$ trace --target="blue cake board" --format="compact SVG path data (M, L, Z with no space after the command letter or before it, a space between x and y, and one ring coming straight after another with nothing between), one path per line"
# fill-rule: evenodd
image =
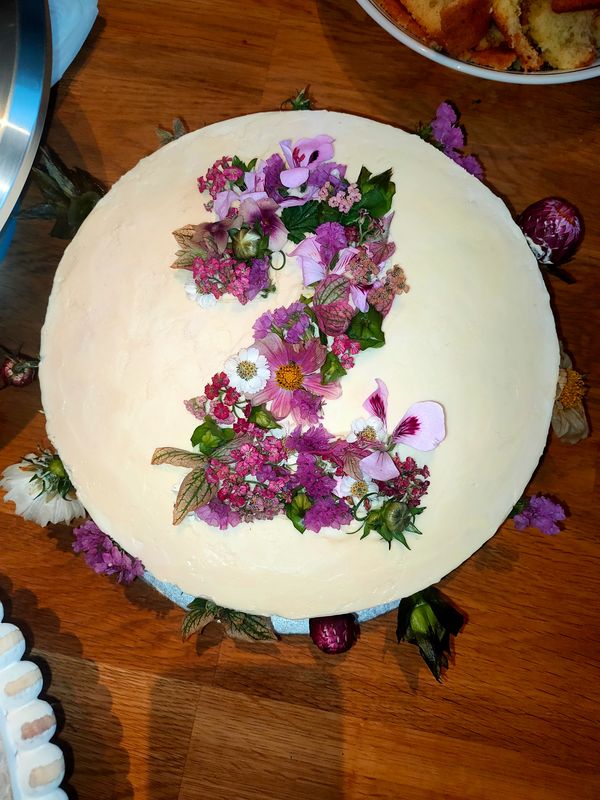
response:
M183 609L188 607L195 597L182 591L175 585L157 580L150 572L145 571L143 579L161 594ZM296 634L309 634L309 618L294 620L275 615L271 617L274 629L280 635ZM398 607L400 600L372 607L356 613L358 622L365 622L388 612Z

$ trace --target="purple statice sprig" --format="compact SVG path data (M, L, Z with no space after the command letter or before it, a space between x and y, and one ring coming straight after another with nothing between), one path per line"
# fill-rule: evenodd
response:
M275 333L290 344L298 344L304 337L311 325L311 321L306 311L306 305L298 301L286 307L280 307L272 311L263 313L255 322L253 328L256 340L264 339L270 333Z
M96 573L116 576L117 582L128 584L144 574L144 568L140 560L131 556L124 551L90 519L73 530L74 538L72 545L74 552L83 553L85 561Z
M550 498L543 495L537 495L530 497L523 497L515 506L510 515L517 530L521 531L527 528L535 528L547 535L556 535L562 530L557 523L564 521L566 517L565 511L561 505Z
M483 168L479 160L474 155L466 155L460 151L465 147L466 136L463 129L458 122L458 114L454 107L448 102L443 102L437 108L435 118L427 125L420 124L417 130L417 134L426 141L442 151L447 156L468 172L479 179L483 179Z

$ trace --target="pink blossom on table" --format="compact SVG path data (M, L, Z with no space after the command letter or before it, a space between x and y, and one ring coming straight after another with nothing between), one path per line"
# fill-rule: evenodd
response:
M359 342L351 339L346 334L342 334L335 337L331 348L332 352L337 355L343 367L347 370L352 368L355 364L353 356L359 353L361 348Z
M295 412L294 392L301 388L326 399L334 399L340 396L342 390L338 381L325 385L321 381L320 369L326 358L326 349L315 337L302 345L291 345L283 341L275 334L271 334L257 341L256 346L267 359L272 374L264 389L252 398L253 404L270 403L270 410L276 419L282 419Z
M445 437L445 422L443 409L440 404L432 401L424 401L412 405L402 418L386 441L372 440L373 453L360 460L360 466L365 474L377 480L387 481L397 477L399 473L389 450L394 444L404 444L421 451L429 451L438 446ZM387 431L387 422L388 389L384 381L376 378L377 388L362 405L368 413L379 419Z
M118 582L127 584L132 582L135 578L143 575L144 568L140 560L129 555L116 545L111 538L104 533L99 528L91 519L73 530L74 540L72 546L75 553L83 553L86 562L97 574L115 575Z
M207 399L205 395L199 395L201 396L194 397L184 401L184 405L188 412L192 414L197 419L201 421L205 419L207 413L206 408Z
M362 196L360 191L355 183L351 183L346 189L340 188L327 198L323 197L327 202L330 207L338 209L341 213L346 214L350 211L354 204L360 200Z
M241 169L232 166L232 158L224 156L214 163L207 171L205 175L197 179L199 191L203 192L208 190L211 197L215 199L218 193L224 190L228 183L237 181L243 174Z
M559 533L561 529L556 523L564 521L567 518L565 512L561 505L547 497L542 495L530 497L527 505L518 513L512 519L517 530L523 530L529 527L535 527L543 533L549 535L554 535Z
M240 204L239 211L242 221L252 226L258 223L264 234L269 236L269 248L272 250L281 250L287 241L288 235L287 229L276 212L279 207L275 201L269 198L257 200L247 196Z

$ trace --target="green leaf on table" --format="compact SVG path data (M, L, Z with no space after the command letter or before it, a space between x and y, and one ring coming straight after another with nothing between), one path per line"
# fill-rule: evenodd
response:
M280 107L283 111L289 104L291 110L313 110L314 104L309 95L309 86L307 86L296 93L295 97L290 97L283 101Z
M173 524L177 525L184 519L186 515L207 504L216 494L218 488L216 484L209 484L206 480L204 468L191 470L182 482L178 493L173 512Z
M167 144L181 137L189 132L185 123L178 117L173 119L172 124L172 130L164 129L159 126L156 130L156 134L160 142L160 146Z
M451 636L457 636L464 624L465 618L439 590L434 587L430 587L401 600L398 611L397 642L406 641L417 646L428 667L436 679L440 682L442 669L448 669L448 657L451 652Z
M233 440L235 434L232 428L224 428L218 425L214 419L208 414L203 423L196 428L193 433L191 439L192 445L198 447L201 453L207 456L211 456L218 447Z
M303 205L287 207L282 210L281 219L288 231L288 238L295 243L300 243L305 237L306 233L314 233L319 223L319 202L312 200Z
M200 598L195 598L188 606L188 611L182 623L182 635L185 640L194 633L202 633L208 624L215 622L223 624L225 634L229 637L241 641L256 641L277 640L277 635L273 628L271 618L236 611L221 607L210 601Z
M162 464L169 464L175 466L195 469L206 463L206 457L198 453L172 447L161 447L154 450L151 462L153 465Z
M383 315L374 307L369 307L367 312L358 311L353 317L346 331L346 333L350 338L359 342L362 350L382 347L385 343L385 335L382 330Z

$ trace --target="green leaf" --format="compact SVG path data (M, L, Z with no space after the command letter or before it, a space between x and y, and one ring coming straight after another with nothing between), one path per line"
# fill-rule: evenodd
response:
M208 503L216 494L218 488L216 484L209 484L205 478L205 469L193 469L184 479L180 487L173 511L173 524L177 525L184 519L187 514Z
M73 198L69 206L67 218L70 226L73 228L73 237L80 226L101 198L101 195L91 190Z
M182 635L185 640L194 633L202 633L207 625L213 622L219 622L223 624L225 634L229 637L241 641L262 641L278 639L270 618L236 611L221 607L210 601L200 598L195 598L188 606L188 611L182 623Z
M451 636L457 636L464 624L466 618L434 587L430 587L401 601L398 609L397 642L406 641L419 647L419 651L436 680L440 681L442 669L448 669L448 657L451 651Z
M338 356L329 350L320 371L322 382L325 385L332 383L347 374L347 370L342 366Z
M182 449L170 447L163 447L155 449L151 462L153 465L162 464L169 464L175 466L195 469L206 463L206 458L202 455L198 453L186 451Z
M236 640L247 642L277 640L278 637L274 629L270 618L262 616L254 615L222 608L219 615L220 621L223 623L225 632L227 636Z
M319 223L319 202L314 200L308 202L301 206L297 206L287 207L282 210L281 218L288 231L288 238L295 243L300 243L305 237L306 233L314 233Z
M211 416L207 415L203 423L196 428L193 433L191 439L192 446L197 446L204 455L209 456L221 445L230 441L234 438L235 434L232 428L223 428L219 426Z
M369 307L367 312L358 311L353 317L346 331L346 333L350 338L359 342L362 350L370 348L381 348L385 343L385 336L382 330L383 315L374 307Z
M302 90L298 91L295 97L290 97L283 101L280 107L282 109L289 105L291 110L311 110L314 106L313 102L309 96L309 87L305 86Z
M248 420L264 430L273 430L281 427L272 414L266 408L266 404L261 404L263 405L254 406L251 411Z
M309 498L303 490L296 490L291 502L285 506L285 511L286 515L291 521L294 526L300 533L304 533L305 527L303 520L306 513L313 505Z
M196 598L187 606L188 610L182 623L182 637L185 641L194 633L202 633L205 627L210 623L218 619L219 607L213 603L202 598Z
M359 209L366 209L374 218L379 218L385 215L391 208L393 197L395 193L395 185L391 180L392 170L389 169L374 176L363 166L359 175L357 182L362 195L361 199L357 205Z

